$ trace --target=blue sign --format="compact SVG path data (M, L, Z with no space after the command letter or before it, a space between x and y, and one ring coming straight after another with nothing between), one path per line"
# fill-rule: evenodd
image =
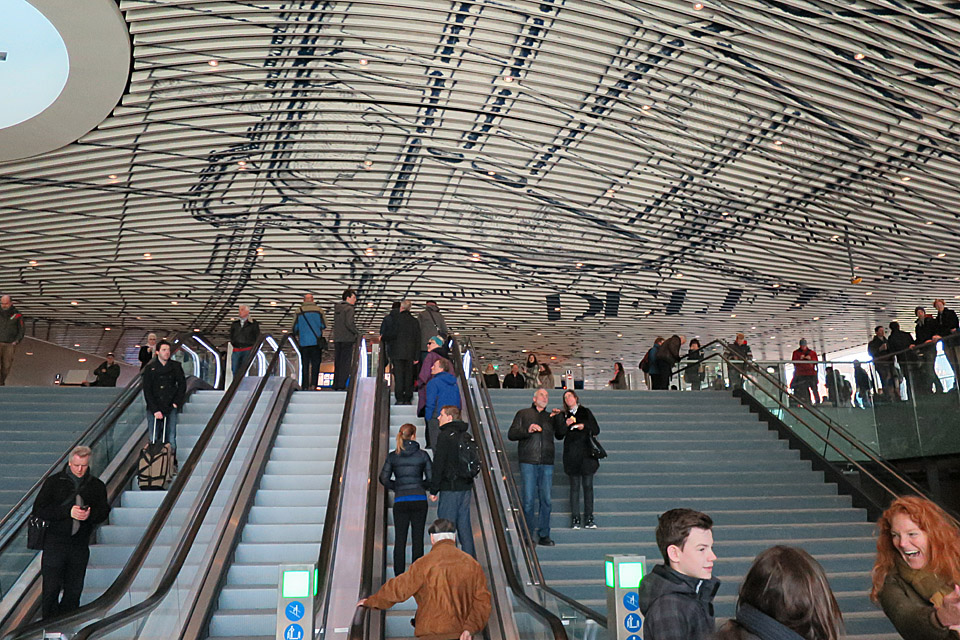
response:
M639 632L642 626L642 618L639 614L631 613L624 618L624 626L627 631L631 633Z
M285 614L288 620L295 622L300 620L305 613L305 607L302 603L295 601L288 604L285 610Z
M631 635L627 637L627 640L642 640L640 636L636 635Z
M627 592L623 597L623 604L625 608L629 611L637 611L639 608L639 597L637 592Z
M284 640L304 640L304 631L302 627L298 624L291 624L285 629L284 634Z

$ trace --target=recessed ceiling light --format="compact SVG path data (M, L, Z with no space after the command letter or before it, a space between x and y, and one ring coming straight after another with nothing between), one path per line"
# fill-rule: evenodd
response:
M119 177L115 174L111 174L107 177L112 180L115 180Z
M730 314L731 319L732 318L736 318L737 316L737 314Z
M678 278L682 278L683 276L683 274L678 272L675 277Z
M462 308L466 309L470 307L469 306L468 304L464 304L463 303Z
M496 172L491 170L486 173L490 176L495 176L496 174Z
M861 60L865 58L865 54L859 52L854 55L854 59L857 60Z
M584 264L579 262L575 264L576 268L582 268L583 265Z
M369 307L373 307L374 305L374 303L372 302L367 302L366 306Z
M74 345L75 347L79 347L81 346L80 343L75 343Z
M780 140L776 140L772 143L776 146L782 146L783 142Z
M502 80L506 83L512 83L514 79L513 76L509 75L505 75Z
M926 221L925 224L928 225L932 225L933 223L933 221Z
M946 256L946 254L944 253L939 253L938 252L937 257L942 258Z
M905 182L912 180L911 179L911 177L909 176L904 176L900 179Z
M358 61L360 65L367 65L369 62L369 60L365 58L360 58Z
M869 296L873 295L873 292L865 292L865 295Z
M527 350L526 349L522 349L521 352L523 353L527 353Z
M70 304L74 306L76 306L80 303L77 301L71 301Z
M26 356L30 356L34 355L34 352L26 352L25 354Z
M596 350L595 353L598 354L601 352L598 350Z
M775 283L771 286L774 288L779 288L780 286L780 284L779 283Z
M623 334L622 333L618 333L617 336L618 338L622 338L623 336Z
M648 110L652 109L652 105L646 104L641 106L642 110Z
M364 160L363 165L368 168L373 166L373 161L368 159L369 160Z
M752 326L751 329L754 330L758 327L755 326Z
M178 301L171 301L171 305L177 305L179 304Z
M282 332L283 333L288 333L288 330L287 329L283 329Z
M106 331L110 331L111 329L111 327L104 327L105 332Z
M270 306L276 306L277 304L277 302L275 301L270 301Z
M246 163L248 162L241 160L236 163L240 166L243 167L244 167L248 164Z
M369 256L374 254L374 249L372 248L366 248L364 252L365 254Z
M693 9L698 11L703 9L704 7L705 6L701 3L697 2L698 3L693 4Z
M216 67L219 65L219 61L217 60L209 60L207 64L211 67Z
M557 359L556 356L551 356L550 358L551 360L555 360Z
M144 259L148 260L152 259L152 254L150 253L144 253L143 256Z
M34 260L30 260L28 264L31 266L36 266L38 265L38 261Z
M812 318L814 319L812 320L816 321L820 320L820 317L818 316L816 316Z
M87 361L87 359L85 358L80 358L79 357L78 362L83 363Z

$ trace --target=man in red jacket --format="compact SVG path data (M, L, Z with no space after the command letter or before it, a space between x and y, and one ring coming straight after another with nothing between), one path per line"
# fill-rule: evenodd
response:
M800 339L799 348L793 352L791 359L794 363L795 370L792 385L795 394L803 400L809 400L811 392L815 405L820 402L816 364L818 357L816 352L808 347L806 339Z

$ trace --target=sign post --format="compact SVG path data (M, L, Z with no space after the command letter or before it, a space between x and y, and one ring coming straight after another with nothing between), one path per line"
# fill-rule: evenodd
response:
M276 636L276 640L310 640L313 636L314 608L313 609L314 598L317 592L317 569L315 564L299 564L297 565L281 565L279 575Z
M607 612L609 636L610 640L643 640L643 617L639 610L639 602L638 589L641 581L646 574L646 563L645 556L605 555L605 568L607 592Z

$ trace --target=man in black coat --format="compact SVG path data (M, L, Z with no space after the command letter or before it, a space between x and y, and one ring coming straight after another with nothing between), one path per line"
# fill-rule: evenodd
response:
M80 446L73 450L63 470L49 477L42 486L34 503L33 514L47 521L48 525L44 538L41 560L42 590L41 607L44 620L76 610L79 606L89 555L90 536L96 526L106 520L110 510L104 483L90 473L89 464L92 450L88 447Z
M660 389L665 390L669 389L669 384L674 368L680 360L680 348L686 341L684 336L674 334L660 345L656 353L656 365L658 372L655 382L654 389Z
M410 300L402 300L400 307L400 312L396 319L396 336L391 347L391 358L395 382L395 395L397 404L412 404L414 385L414 363L420 352L420 323L410 312L411 304Z
M940 330L936 319L925 312L925 308L918 306L915 311L917 317L915 333L915 342L917 353L919 375L917 381L919 393L928 394L934 391L943 393L943 388L935 369L935 360L937 355L936 344L940 339Z
M382 349L382 355L388 363L392 362L391 357L392 346L396 339L397 333L397 321L400 311L400 302L396 301L392 303L391 310L382 320L380 328L380 342Z
M549 400L549 392L543 388L535 390L532 407L518 411L508 432L508 440L518 441L518 454L522 485L522 505L527 526L531 536L539 535L539 544L546 546L555 546L550 536L550 519L552 508L551 494L555 454L553 415L545 410ZM539 520L535 519L539 504Z
M148 413L148 424L151 442L170 442L174 455L176 451L176 429L178 410L182 407L186 392L186 382L181 364L171 359L171 344L165 340L158 342L156 358L148 364L143 373L143 391Z
M502 388L507 389L521 389L525 388L525 379L519 371L519 366L516 364L512 364L510 373L504 376L502 384Z
M938 312L936 320L939 327L939 333L942 339L944 353L954 373L954 389L960 375L960 319L955 311L945 307L944 299L937 298L933 303Z
M250 354L260 334L260 330L258 322L249 318L250 311L248 305L240 305L237 319L233 321L230 327L230 342L233 348L231 357L232 373L236 375Z
M432 472L430 492L432 501L439 499L437 515L456 524L456 528L461 548L465 553L475 556L475 548L470 513L473 478L465 478L460 473L459 464L459 446L464 436L468 431L468 425L461 420L460 409L452 404L442 408L438 416L439 432L434 448L435 454Z
M907 400L912 399L914 391L913 386L916 375L916 354L911 348L914 344L913 337L908 332L902 331L898 322L894 321L888 323L891 333L887 341L888 353L895 357L906 382Z
M868 344L867 349L873 360L875 368L881 380L883 396L891 400L899 400L899 387L892 360L889 356L889 349L884 327L879 325L875 329L875 335Z

